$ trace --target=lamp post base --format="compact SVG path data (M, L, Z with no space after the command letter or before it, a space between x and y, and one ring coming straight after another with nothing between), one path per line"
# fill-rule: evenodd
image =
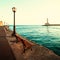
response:
M10 41L12 42L16 42L17 43L18 42L18 38L17 38L16 33L14 33L16 34L12 33L12 37L15 37L17 39L15 41Z
M16 36L16 32L15 34L13 31L12 36Z

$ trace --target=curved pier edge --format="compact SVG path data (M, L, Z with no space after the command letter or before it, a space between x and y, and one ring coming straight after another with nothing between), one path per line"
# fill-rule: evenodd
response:
M12 32L9 28L7 31L6 29L6 36L7 34L6 38L7 38L10 45L14 54L16 58L16 60L60 60L60 56L56 55L52 50L50 50L47 48L37 44L30 41L17 34L16 35L15 37L11 36ZM16 42L11 42L11 41L15 41ZM16 41L17 40L18 40L17 44ZM25 48L25 52L24 50ZM17 38L18 39L16 39L16 38Z

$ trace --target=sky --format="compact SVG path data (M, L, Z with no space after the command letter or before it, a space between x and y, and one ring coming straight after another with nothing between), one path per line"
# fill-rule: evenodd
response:
M0 0L0 20L7 23L8 24L13 24L13 16L12 7L16 7L16 20L15 18L16 22L16 25L41 25L46 23L47 17L49 21L49 23L53 24L51 23L58 23L59 25L60 21L60 0Z

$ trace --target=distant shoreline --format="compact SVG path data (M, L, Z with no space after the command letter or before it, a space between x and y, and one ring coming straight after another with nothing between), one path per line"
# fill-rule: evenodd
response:
M46 25L42 25L45 26L60 26L60 24L44 24Z

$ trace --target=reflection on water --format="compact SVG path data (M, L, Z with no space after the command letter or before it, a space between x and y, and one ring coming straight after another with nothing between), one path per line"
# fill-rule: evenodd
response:
M57 54L60 55L60 26L46 26L32 25L27 25L29 26L25 25L17 25L16 28L16 32L21 35L25 37L29 40L31 40L36 43L44 46L52 50ZM11 25L10 28L11 29L13 29Z
M47 33L49 33L49 26L45 26L47 27L46 30L47 28Z

